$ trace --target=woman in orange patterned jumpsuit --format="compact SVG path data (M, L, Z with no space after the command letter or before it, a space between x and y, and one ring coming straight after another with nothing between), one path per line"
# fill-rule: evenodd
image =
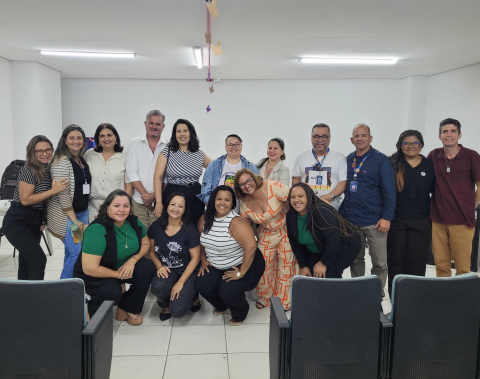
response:
M270 297L275 296L280 298L284 309L289 310L291 305L290 290L291 282L298 269L298 265L290 245L286 228L286 214L289 208L287 200L289 191L289 187L275 181L264 181L262 177L255 174L248 169L244 168L236 172L234 180L235 193L240 200L240 215L244 218L252 221L259 225L258 230L258 248L262 251L266 265L265 271L257 287L257 293L259 297L256 307L260 309L270 305Z

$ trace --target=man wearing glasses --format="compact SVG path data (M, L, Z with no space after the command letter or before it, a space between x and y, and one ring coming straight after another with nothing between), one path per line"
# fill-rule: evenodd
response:
M457 275L470 272L470 264L475 222L475 214L474 209L480 204L480 155L475 151L464 147L458 142L461 137L461 123L457 120L449 118L442 121L439 126L439 137L444 147L435 149L429 153L428 158L432 159L435 172L435 191L432 197L430 217L432 221L432 249L435 260L437 278L451 276L451 259L453 258Z
M220 185L227 185L234 189L234 183L233 179L237 171L243 168L247 168L256 174L258 174L258 169L254 164L241 155L242 149L242 139L237 134L229 134L225 141L225 148L226 154L214 160L208 165L204 174L201 193L197 195L200 200L206 204L209 202L210 195L215 188ZM238 210L239 205L237 205L237 214Z
M368 240L369 251L372 261L372 268L371 273L378 276L382 283L382 298L384 294L384 289L387 277L387 235L390 228L390 222L394 217L396 201L396 189L395 176L391 162L388 157L371 146L373 137L370 133L370 128L364 124L358 124L353 130L351 141L355 146L357 150L347 156L347 183L344 200L339 210L340 214L353 224L357 225L362 239L362 247L359 254L350 268L352 277L365 276L365 245Z
M346 189L347 169L346 160L344 155L329 148L331 138L330 131L330 127L326 124L320 123L313 126L311 134L311 138L312 148L305 151L298 155L295 162L292 173L292 185L301 182L308 184L320 198L329 202L338 210L341 202L339 197Z

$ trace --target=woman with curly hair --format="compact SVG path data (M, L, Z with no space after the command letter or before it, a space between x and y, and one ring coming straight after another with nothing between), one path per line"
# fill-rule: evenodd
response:
M240 215L249 221L258 224L258 247L262 252L266 265L265 272L257 287L257 294L259 298L255 306L260 309L270 305L270 298L274 296L279 297L285 310L289 310L291 305L290 288L293 277L297 272L298 266L290 245L286 228L286 214L289 208L287 200L289 187L275 181L268 180L264 181L261 176L255 174L250 170L245 168L237 171L234 180L234 186L237 197L241 199L240 204Z
M350 266L360 251L361 245L361 239L355 226L340 216L337 210L328 203L320 199L306 183L296 183L291 189L288 197L288 201L291 207L287 214L287 230L291 245L300 267L300 275L328 278L341 278L344 269Z

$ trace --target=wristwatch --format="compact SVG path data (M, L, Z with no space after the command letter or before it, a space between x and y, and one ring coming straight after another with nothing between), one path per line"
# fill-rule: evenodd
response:
M331 199L332 201L336 199L334 198L338 197L336 196L332 193L331 194Z
M237 271L236 275L238 279L239 278L242 276L242 275L240 271Z

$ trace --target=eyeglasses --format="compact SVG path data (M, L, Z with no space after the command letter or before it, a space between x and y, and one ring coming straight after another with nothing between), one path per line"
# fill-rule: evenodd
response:
M408 142L405 141L401 143L402 147L414 147L416 148L420 147L421 143L419 141L411 142L412 143Z
M242 143L233 143L235 144L229 143L231 144L226 144L226 147L230 149L234 148L238 148L241 147Z
M49 148L44 150L42 149L34 150L35 155L40 156L45 155L43 154L51 155L55 149Z
M312 139L317 140L322 139L320 140L326 141L331 137L328 135L312 135Z
M240 184L239 185L240 189L243 189L245 186L250 185L248 186L252 185L253 181L253 178L250 178L248 179L244 182Z

